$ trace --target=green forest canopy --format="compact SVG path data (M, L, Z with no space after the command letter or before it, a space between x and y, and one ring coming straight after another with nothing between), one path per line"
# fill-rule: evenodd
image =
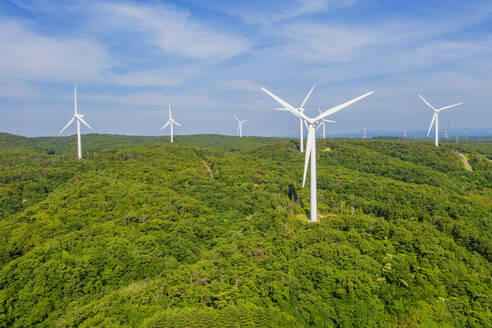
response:
M174 145L165 137L83 135L84 161L75 160L75 137L27 138L0 133L0 327L423 327L491 327L491 285L492 140L469 141L459 145L445 143L439 148L424 140L372 140L338 139L317 140L318 170L319 224L308 223L309 187L301 188L304 155L298 152L297 139L246 137L242 138L213 135L178 136ZM458 153L464 154L474 171L467 171Z

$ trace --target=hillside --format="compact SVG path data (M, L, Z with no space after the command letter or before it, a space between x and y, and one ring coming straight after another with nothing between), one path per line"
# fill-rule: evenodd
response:
M490 143L486 141L457 145L447 144L437 149L428 142L336 139L318 140L318 188L320 224L308 223L309 187L301 187L304 156L297 151L297 140L253 137L243 138L208 135L178 136L175 144L169 144L166 137L143 137L84 135L86 159L79 162L69 155L75 151L75 137L31 138L0 134L0 327L15 327L485 327L491 325L492 200L492 169ZM465 155L474 171L467 171L459 154Z
M272 144L280 141L282 138L249 137L239 138L231 136L215 135L198 135L187 135L183 136L179 135L175 137L175 144L223 150L233 152L242 152L251 150L261 145ZM76 135L65 137L42 137L30 138L4 133L0 133L0 148L15 151L13 150L19 149L24 152L25 148L53 155L61 154L73 156L77 145ZM138 145L166 144L171 142L169 136L134 136L98 134L88 134L82 135L83 145L83 151L89 153L107 149L124 149Z

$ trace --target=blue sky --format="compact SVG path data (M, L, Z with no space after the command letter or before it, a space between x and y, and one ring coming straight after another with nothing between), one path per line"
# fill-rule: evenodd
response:
M234 134L236 128L233 115L249 119L243 130L245 135L296 135L298 123L289 113L271 110L278 105L258 88L264 86L297 107L314 82L317 86L306 106L308 115L315 115L318 107L326 109L374 89L372 96L330 117L340 123L329 126L327 132L341 135L360 131L363 125L372 130L426 129L433 114L416 96L419 92L437 107L463 101L464 105L442 113L439 119L443 128L449 119L451 127L490 128L492 120L492 5L490 1L299 0L247 1L195 0L173 1L95 1L7 0L0 2L0 131L30 136L56 135L70 117L73 111L72 84L78 85L79 109L95 129L90 132L141 135L156 135L167 118L167 104L172 103L174 118L184 126L175 130L179 134L204 133ZM73 127L66 134L74 133Z

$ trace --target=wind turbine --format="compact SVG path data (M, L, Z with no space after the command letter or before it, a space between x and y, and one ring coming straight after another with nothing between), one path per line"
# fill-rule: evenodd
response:
M304 106L309 98L311 94L316 86L316 84L314 84L306 96L301 104L301 105L297 110L303 113L305 109ZM300 152L302 152L304 151L303 146L304 148L303 141L303 119L300 118L299 125L300 123ZM289 111L285 108L277 108L275 110Z
M325 139L325 135L326 135L325 131L325 127L326 123L337 123L337 121L328 120L326 119L322 119L322 120L319 124L317 128L319 128L321 125L323 128L323 139ZM318 109L320 113L321 115L322 113L322 112L320 108L318 108Z
M434 114L431 121L428 131L427 136L429 136L431 130L434 123L435 121L435 146L438 147L438 118L439 112L443 110L452 108L460 105L464 103L459 103L443 107L437 109L433 106L425 99L420 95L417 96L429 107L434 111Z
M172 144L173 142L173 124L175 124L181 127L181 125L172 118L171 107L170 103L169 106L169 120L162 126L161 130L165 129L169 124L170 126L170 140Z
M74 112L73 116L69 121L63 128L59 133L63 133L64 130L76 120L77 122L77 131L78 153L78 160L82 159L81 139L80 130L80 122L81 122L85 125L91 129L93 128L82 118L84 118L84 114L80 114L78 113L77 104L77 98L76 87L74 84Z
M234 115L234 117L236 120L238 124L237 130L239 134L239 137L242 137L242 125L249 120L246 120L248 119L241 121Z
M264 88L260 88L273 98L290 112L301 120L305 121L308 128L308 136L307 140L305 160L303 180L303 186L304 188L307 173L307 169L310 159L311 161L311 174L310 176L311 180L310 184L311 192L311 222L317 222L317 199L316 190L317 186L316 175L316 149L315 138L316 124L326 117L333 114L358 101L372 94L374 91L369 92L361 96L327 110L314 118L309 118L302 112L292 106L285 101Z

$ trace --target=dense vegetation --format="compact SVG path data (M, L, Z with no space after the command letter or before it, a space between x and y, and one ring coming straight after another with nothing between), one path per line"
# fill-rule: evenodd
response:
M70 155L75 151L75 137L30 139L0 133L0 327L399 327L491 327L492 193L491 141L445 144L437 150L430 142L334 139L317 141L320 224L308 223L309 189L301 186L303 155L298 152L297 140L214 136L178 136L176 144L169 144L167 138L96 135L84 136L86 159L80 162ZM468 172L458 153L464 154L474 171Z

